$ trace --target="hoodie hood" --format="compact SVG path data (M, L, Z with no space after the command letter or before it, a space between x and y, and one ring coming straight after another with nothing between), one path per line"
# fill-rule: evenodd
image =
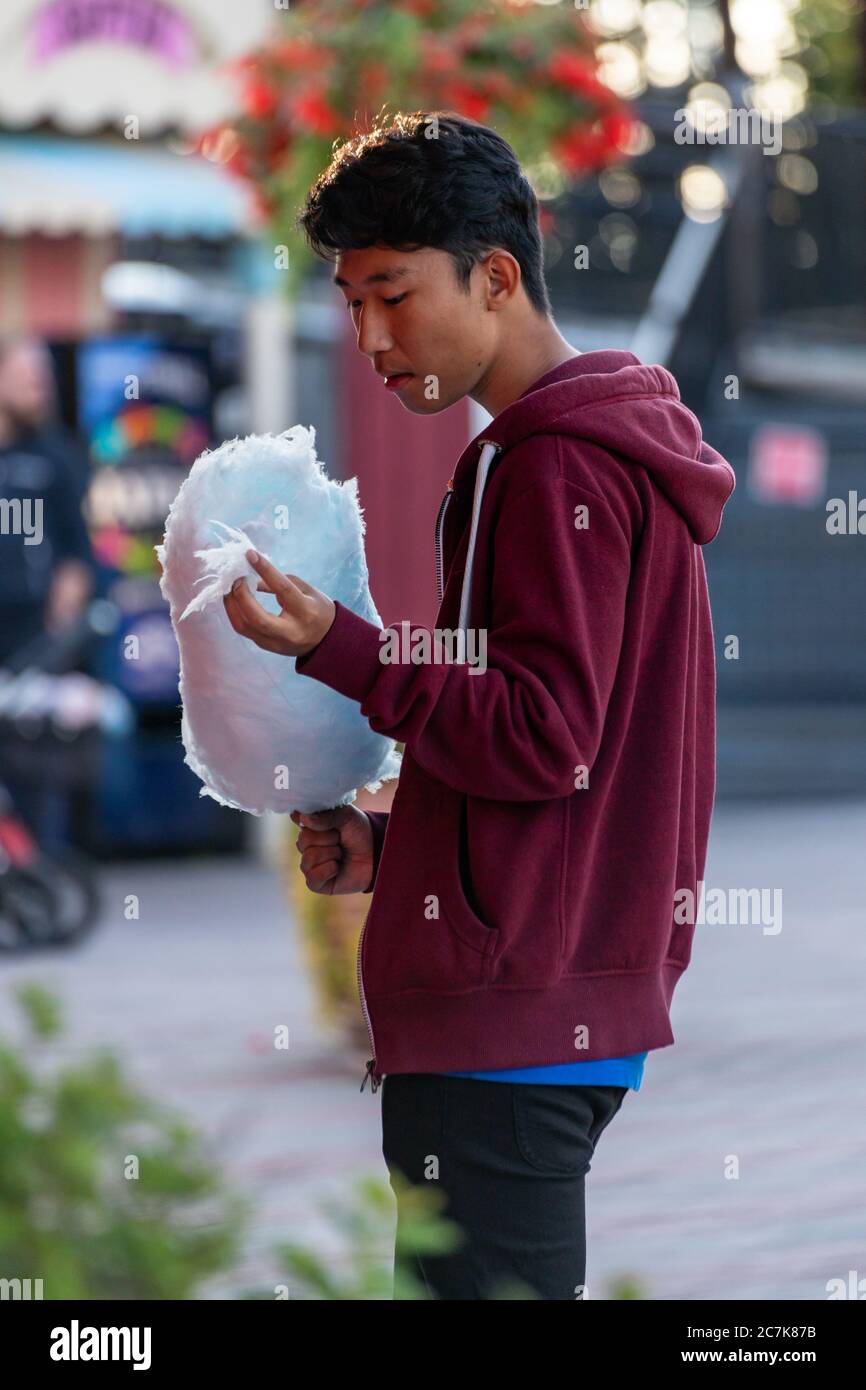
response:
M493 442L506 449L534 434L561 434L589 441L617 455L623 462L641 467L686 522L694 541L703 545L713 540L719 530L723 509L736 484L732 466L703 439L699 419L682 403L675 377L661 365L644 365L628 351L605 350L580 353L542 376L485 427L462 454L452 477L455 491L469 485L482 443Z

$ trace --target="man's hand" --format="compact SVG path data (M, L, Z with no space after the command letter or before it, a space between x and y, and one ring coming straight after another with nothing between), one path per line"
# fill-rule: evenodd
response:
M310 891L331 895L366 891L369 886L373 871L373 831L369 818L352 804L341 808L311 813L293 811L290 819L303 826L295 844L301 854L300 866Z
M233 629L263 649L287 656L301 657L315 648L330 628L337 613L333 600L296 575L284 575L254 550L249 550L245 556L261 578L256 590L272 593L278 600L281 610L280 615L273 615L261 606L250 592L245 580L239 579L222 600Z

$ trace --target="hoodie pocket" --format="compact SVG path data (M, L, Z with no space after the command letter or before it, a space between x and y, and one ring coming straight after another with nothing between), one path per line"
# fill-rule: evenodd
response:
M569 798L563 797L537 803L496 801L464 796L460 821L461 883L466 909L487 924L495 923L499 934L491 983L506 989L544 989L558 981L563 965L563 909L569 821Z
M380 997L416 990L458 994L489 985L500 933L481 918L476 908L465 842L465 798L450 789L426 785L424 799L407 799L400 808L400 820L392 819L380 866L364 944L364 981L367 994Z
M439 899L440 914L454 934L467 946L482 958L483 964L478 984L487 984L499 934L498 930L487 923L479 913L471 872L467 833L467 797L451 791L443 808L445 816L445 840L449 847L443 866L445 887Z

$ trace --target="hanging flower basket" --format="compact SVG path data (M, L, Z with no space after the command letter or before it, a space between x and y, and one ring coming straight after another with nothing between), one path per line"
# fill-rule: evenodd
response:
M289 247L288 286L292 291L312 255L293 225L310 185L330 162L335 144L388 122L397 111L452 111L495 128L513 147L532 180L535 170L557 171L562 180L587 173L623 157L634 122L628 107L598 79L592 37L583 13L566 4L551 5L513 0L312 0L285 13L267 45L231 65L240 85L237 118L202 135L200 148L251 184L259 213L278 243Z

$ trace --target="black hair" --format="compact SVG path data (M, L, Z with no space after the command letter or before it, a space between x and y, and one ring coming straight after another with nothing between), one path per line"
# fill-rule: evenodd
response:
M489 251L499 246L514 256L520 266L524 291L537 313L550 315L551 308L543 272L543 246L539 227L537 198L511 146L496 131L453 112L397 113L389 123L358 134L336 149L330 164L311 187L296 222L316 255L334 261L338 252L378 245L409 251L427 247L447 251L454 263L458 285L467 291L473 265Z

